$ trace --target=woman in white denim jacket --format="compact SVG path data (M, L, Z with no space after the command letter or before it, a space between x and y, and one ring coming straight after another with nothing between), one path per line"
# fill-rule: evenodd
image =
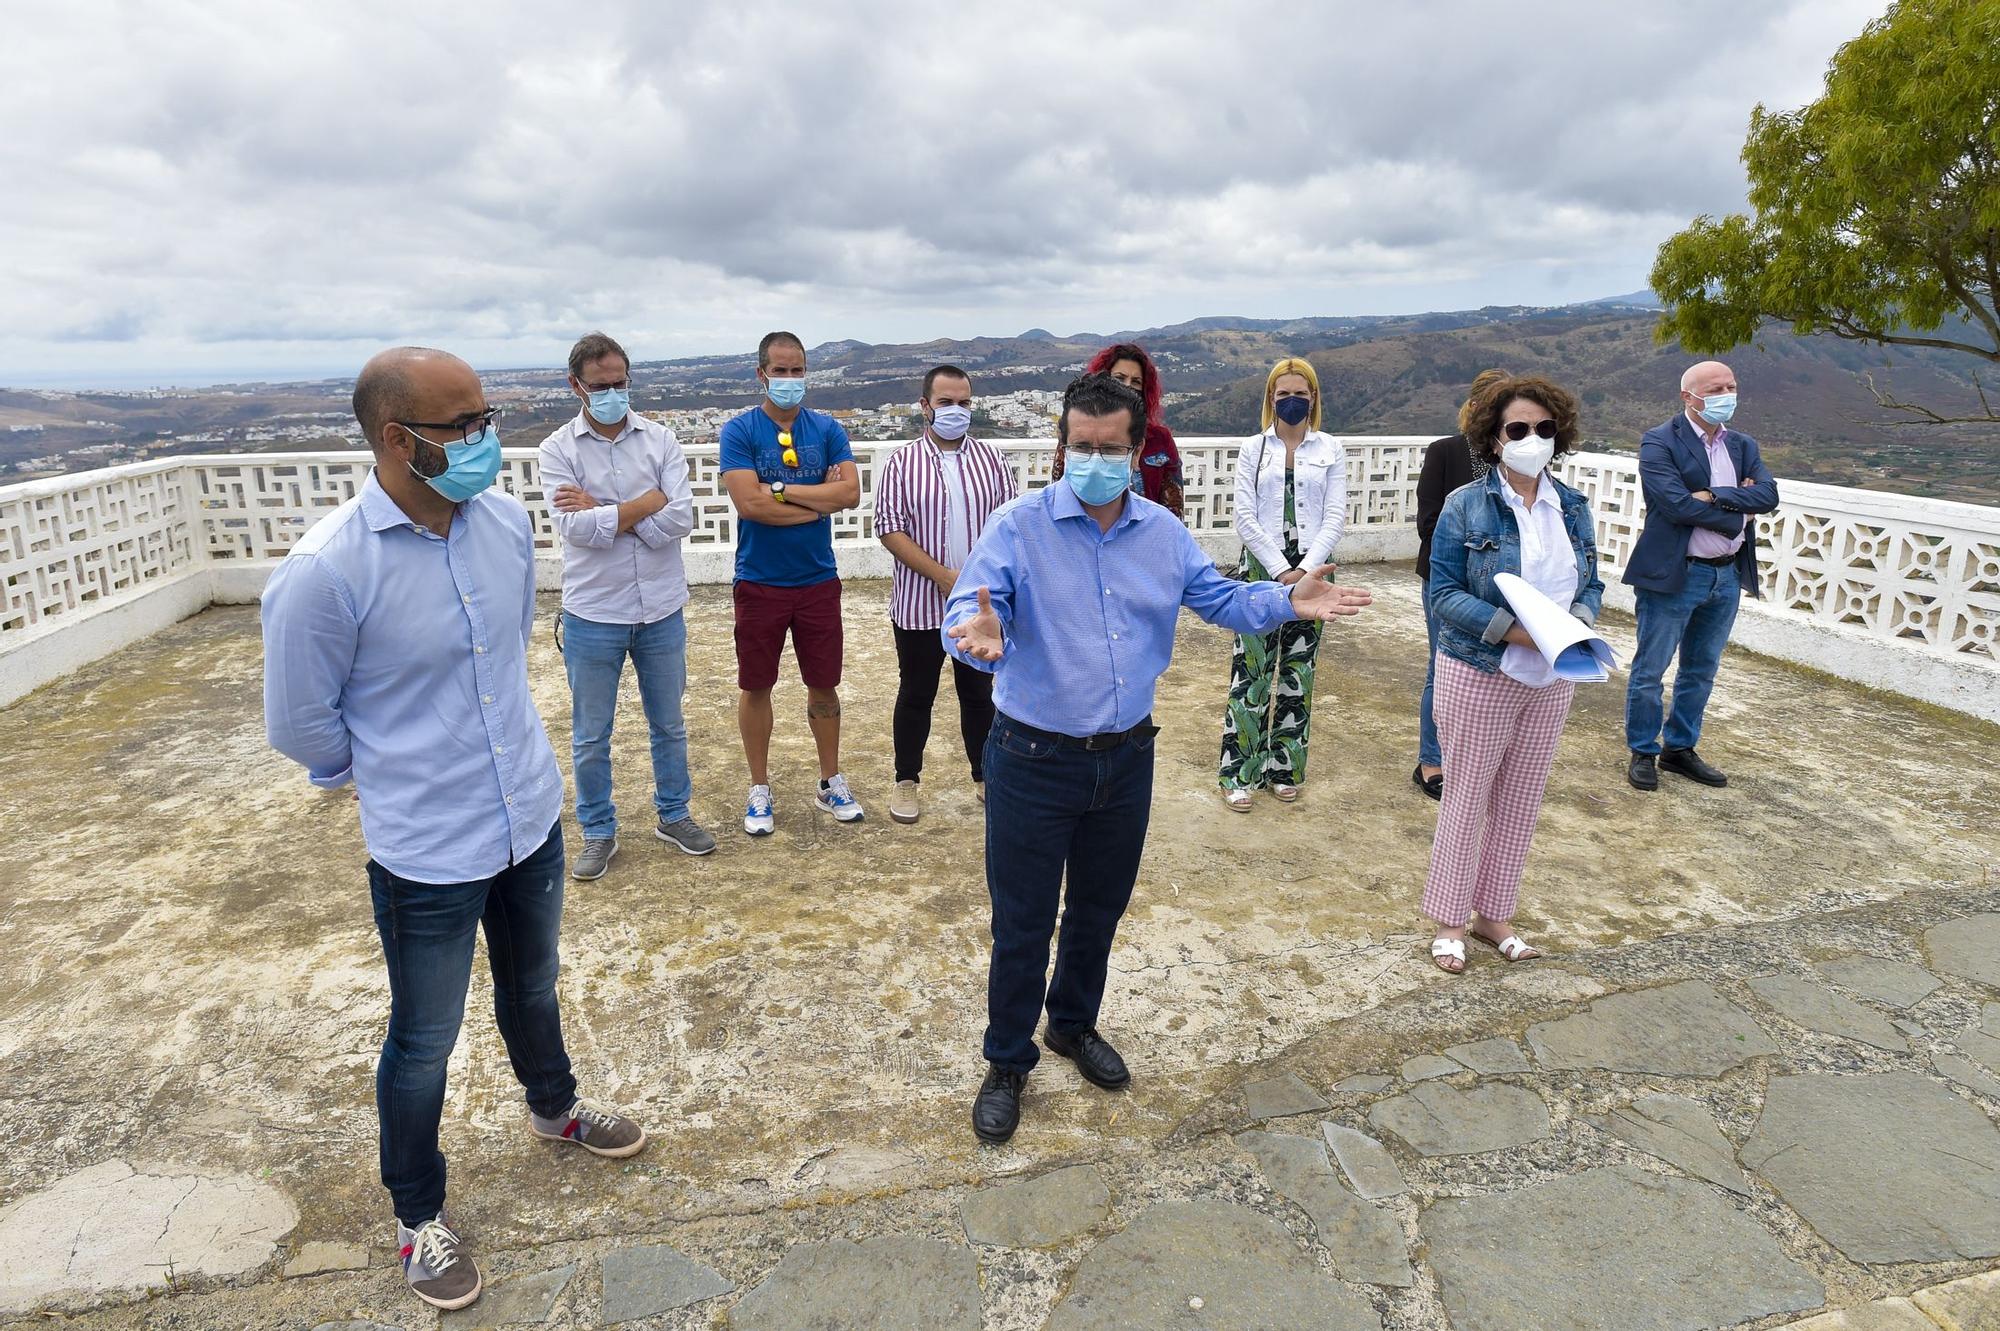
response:
M1263 431L1238 446L1233 523L1243 543L1243 578L1292 584L1326 566L1343 531L1346 513L1346 462L1342 444L1320 431L1321 403L1317 375L1308 361L1286 357L1275 364L1267 377L1262 413ZM1315 661L1320 635L1317 622L1297 621L1266 635L1238 637L1224 721L1218 780L1230 809L1248 811L1254 790L1267 787L1280 801L1295 801L1304 778Z

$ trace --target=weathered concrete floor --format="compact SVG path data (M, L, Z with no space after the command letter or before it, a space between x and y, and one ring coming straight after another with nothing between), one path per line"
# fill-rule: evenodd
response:
M610 879L573 890L566 926L565 1015L579 1065L593 1089L647 1117L656 1145L624 1168L560 1154L526 1136L499 1042L475 1004L445 1115L456 1207L500 1282L654 1235L750 1289L795 1239L922 1233L963 1243L957 1204L968 1185L1094 1161L1112 1198L1108 1233L1158 1200L1200 1196L1248 1203L1310 1233L1229 1133L1243 1126L1239 1087L1293 1071L1321 1097L1344 1075L1570 1010L1591 984L1625 989L1720 968L1727 984L1814 955L1857 950L1924 962L1905 925L1994 904L1976 885L2000 855L2000 752L1993 729L1744 656L1728 662L1703 751L1736 775L1727 793L1676 784L1648 799L1623 786L1617 687L1586 691L1552 783L1520 922L1573 961L1443 983L1420 955L1416 908L1434 808L1407 783L1423 638L1406 569L1354 569L1382 595L1371 616L1336 633L1322 663L1314 776L1300 807L1233 815L1213 799L1211 764L1228 639L1191 623L1161 697L1162 759L1147 870L1118 952L1104 1020L1139 1066L1131 1094L1105 1098L1053 1065L1036 1074L1024 1131L1007 1150L977 1149L963 1123L981 1024L983 897L975 811L941 706L925 822L901 829L883 817L893 665L879 584L849 589L849 773L874 814L863 828L838 828L808 813L809 748L799 716L780 721L779 835L761 846L731 834L743 784L734 738L726 596L704 589L690 614L697 813L726 835L718 855L695 863L644 837L644 749L635 706L618 747L619 791L632 835ZM385 1003L350 800L316 793L261 745L254 612L214 610L0 713L0 816L15 834L0 850L0 939L11 977L0 998L0 1120L14 1144L0 1210L107 1161L126 1160L147 1177L251 1176L288 1198L301 1217L285 1243L384 1244L382 1196L373 1180L372 1065ZM1577 1124L1637 1093L1630 1073L1516 1077L1550 1103L1555 1134L1522 1151L1418 1161L1365 1111L1405 1088L1330 1101L1336 1121L1372 1132L1400 1152L1413 1200L1384 1202L1411 1238L1419 1206L1640 1156ZM242 1275L215 1291L90 1314L79 1325L311 1325L365 1306L395 1326L423 1324L383 1269L277 1284ZM1926 1030L1906 1053L1797 1037L1752 990L1727 988L1782 1047L1716 1079L1763 1085L1778 1067L1909 1068L1941 1087L1928 1053L1979 1024L1970 980L1950 980L1914 1014ZM1840 1304L1967 1270L1965 1262L1879 1268L1841 1258L1758 1185L1749 1210ZM986 1326L1040 1326L1087 1244L1042 1251L982 1249ZM1411 1288L1352 1287L1396 1326L1435 1325L1440 1277L1422 1261ZM560 1325L597 1319L597 1266L587 1260L554 1303ZM538 694L560 737L567 712L552 642L535 651ZM1717 1090L1721 1129L1743 1147L1757 1114ZM709 1325L725 1297L661 1324ZM1962 1052L1940 1056L1971 1081ZM1819 928L1867 934L1824 942Z

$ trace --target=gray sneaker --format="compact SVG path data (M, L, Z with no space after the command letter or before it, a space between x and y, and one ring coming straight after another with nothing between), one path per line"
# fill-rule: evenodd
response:
M481 1275L458 1235L444 1222L442 1214L413 1231L397 1222L400 1256L408 1286L421 1300L440 1309L451 1310L467 1306L479 1297L482 1287Z
M634 1121L612 1110L578 1098L566 1113L555 1118L544 1118L530 1110L531 1129L538 1137L580 1146L596 1155L614 1158L623 1158L637 1153L647 1144L647 1137L642 1127Z
M715 850L717 844L714 838L690 817L685 816L672 822L661 819L655 829L656 836L674 845L688 855L697 856L707 855Z
M603 877L619 848L619 843L615 837L587 838L572 867L572 878L581 881L595 880Z

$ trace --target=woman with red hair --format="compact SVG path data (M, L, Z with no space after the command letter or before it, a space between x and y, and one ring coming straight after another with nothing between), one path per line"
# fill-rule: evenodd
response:
M1183 503L1184 485L1181 460L1174 438L1162 417L1162 396L1159 374L1148 354L1136 344L1116 344L1097 353L1085 366L1085 374L1106 374L1140 393L1144 401L1147 419L1144 444L1134 469L1145 497L1164 506L1185 522ZM1057 449L1052 477L1059 480L1063 476L1064 451Z

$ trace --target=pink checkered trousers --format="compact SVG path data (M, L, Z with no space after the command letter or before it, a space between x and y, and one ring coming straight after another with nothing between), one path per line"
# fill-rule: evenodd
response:
M1484 920L1507 921L1514 915L1523 868L1533 837L1554 756L1576 688L1569 680L1534 689L1498 672L1485 673L1440 651L1436 657L1433 706L1440 742L1445 784L1421 909L1444 928L1464 927L1474 911Z

